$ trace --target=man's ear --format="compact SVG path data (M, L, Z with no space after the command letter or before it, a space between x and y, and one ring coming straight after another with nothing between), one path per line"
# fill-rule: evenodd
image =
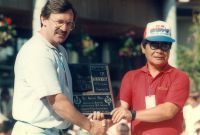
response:
M145 49L143 44L141 43L140 47L141 46L142 53L145 54Z
M46 24L48 20L47 18L41 16L40 19L42 25L45 26L46 26Z

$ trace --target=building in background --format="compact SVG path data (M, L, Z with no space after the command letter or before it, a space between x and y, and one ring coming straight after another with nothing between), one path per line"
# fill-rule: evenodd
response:
M146 23L155 20L165 20L172 26L174 31L172 33L174 38L177 38L177 42L173 46L170 58L170 63L176 67L176 45L184 43L190 33L188 29L192 23L192 14L197 11L200 4L200 0L191 0L187 1L175 0L70 0L78 11L78 18L75 29L71 34L69 39L64 46L69 52L71 63L84 63L88 62L99 63L108 63L110 68L111 78L113 87L117 90L119 86L119 83L123 74L128 70L143 66L145 62L144 56L138 52L144 29ZM46 0L0 0L0 13L11 18L16 26L17 36L13 46L15 50L13 55L15 56L20 47L26 40L30 38L33 32L33 28L37 29L39 25L39 21L36 17L40 10L41 4L45 4ZM3 63L5 64L0 64L0 85L8 85L8 87L13 87L13 63L9 64ZM36 25L32 25L33 18L38 22Z

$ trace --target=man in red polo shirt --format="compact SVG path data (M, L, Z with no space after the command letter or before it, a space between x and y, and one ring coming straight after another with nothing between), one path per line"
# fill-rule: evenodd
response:
M132 129L132 135L179 135L182 131L183 116L182 111L183 106L185 103L189 93L189 79L187 74L176 68L169 65L168 60L172 43L175 41L171 36L171 31L170 27L166 22L160 21L156 21L154 22L148 23L146 29L144 33L144 38L141 44L142 52L146 55L147 62L145 66L137 70L128 71L123 78L119 94L119 107L116 108L111 112L112 116L112 120L114 123L118 122L122 119L126 119L131 121Z

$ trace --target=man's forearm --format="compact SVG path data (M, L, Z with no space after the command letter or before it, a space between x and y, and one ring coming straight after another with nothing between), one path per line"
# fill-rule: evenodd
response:
M178 107L175 105L171 103L163 103L165 104L161 104L155 107L150 109L142 110L136 112L136 116L135 119L138 120L148 122L159 122L161 121L170 119L174 117L178 111Z
M52 106L52 107L57 114L64 119L71 122L88 131L90 130L91 126L91 122L86 117L76 110L76 109L67 98L68 97L66 97L62 94L59 94L51 96L48 97L49 101Z

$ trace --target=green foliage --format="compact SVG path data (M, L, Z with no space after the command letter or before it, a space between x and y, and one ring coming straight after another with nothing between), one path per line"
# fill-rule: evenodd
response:
M83 31L82 31L80 32L79 32L77 36L73 40L69 41L65 44L65 46L67 49L67 50L71 51L75 51L79 53L83 54L83 56L92 57L94 54L95 56L96 50L99 46L99 43L93 40L93 38L88 34Z
M12 21L11 18L6 17L2 15L0 15L0 47L6 44L6 42L10 40L16 36L16 31L14 25L12 25Z
M180 45L178 50L177 60L179 68L180 68L188 73L190 77L193 82L192 90L199 90L200 92L200 26L200 14L199 14L195 16L194 21L194 22L190 29L192 33L188 38L188 43L185 45Z
M88 35L84 35L82 39L82 43L83 55L87 56L91 56L94 52L97 47L98 47L98 43L93 41L91 37Z
M123 41L123 45L120 49L119 52L119 56L124 56L129 57L136 56L141 54L140 45L136 45L131 37L126 37Z

